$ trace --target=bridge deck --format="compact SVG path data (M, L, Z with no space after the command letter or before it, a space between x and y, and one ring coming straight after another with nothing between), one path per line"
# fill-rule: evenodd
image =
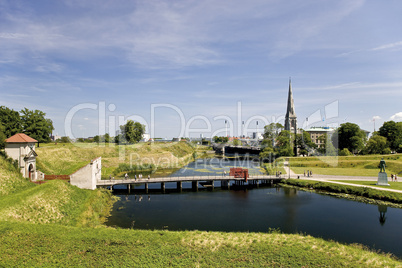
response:
M126 179L104 180L97 180L97 186L106 186L135 184L154 183L180 182L211 181L220 181L224 180L237 181L241 181L245 178L235 178L232 176L225 176L219 175L221 176L187 176L169 177L149 178L151 179L146 178L138 179ZM267 175L252 175L246 179L250 181L257 180L280 180L284 178Z

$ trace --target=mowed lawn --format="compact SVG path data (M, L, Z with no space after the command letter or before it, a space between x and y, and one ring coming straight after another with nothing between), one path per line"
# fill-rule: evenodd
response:
M402 157L398 154L392 155L379 155L357 156L321 157L295 157L289 158L290 168L297 174L302 174L309 169L314 174L350 176L360 176L377 177L379 171L378 164L383 157L386 162L386 171L390 177L391 174L400 174L402 177Z

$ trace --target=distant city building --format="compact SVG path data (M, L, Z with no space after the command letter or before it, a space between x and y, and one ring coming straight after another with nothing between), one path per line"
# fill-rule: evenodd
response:
M259 132L253 132L252 135L252 139L257 140L262 140L263 138L263 134Z
M9 157L13 158L13 159L18 161L18 166L23 176L32 180L36 180L36 158L37 154L35 151L35 143L39 141L34 139L23 133L18 133L5 140L5 151Z
M320 137L326 134L328 135L328 137L332 136L332 135L335 130L335 128L329 127L311 127L311 128L304 130L310 135L311 141L315 143L316 144L318 148L324 148L325 144L325 141L321 138Z

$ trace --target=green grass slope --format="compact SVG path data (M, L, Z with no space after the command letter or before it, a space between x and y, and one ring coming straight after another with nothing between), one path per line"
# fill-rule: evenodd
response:
M302 174L306 170L312 170L313 174L334 175L359 176L370 176L377 177L379 170L378 165L382 157L386 162L386 172L390 174L402 174L402 156L398 154L394 155L375 155L359 156L319 157L295 157L289 158L291 170L298 174Z
M27 189L35 186L33 183L29 182L29 180L23 177L21 173L14 167L10 161L5 159L1 154L0 156L0 197L8 195L13 193L17 191Z
M402 263L388 255L380 254L366 250L356 245L346 245L302 235L291 235L276 233L232 233L191 231L181 232L128 230L105 228L82 228L54 225L12 224L5 222L0 222L0 263L6 267L23 266L27 267L36 266L81 267L170 267L174 266L187 267L401 267Z
M23 178L19 171L8 161L0 156L0 221L42 223L53 223L77 226L97 226L103 223L105 217L109 215L109 211L114 200L110 192L106 190L97 190L93 191L80 189L66 182L57 180L48 182L41 185L36 185Z
M42 224L49 223L53 223L78 226L84 225L96 225L102 223L110 208L111 197L109 192L105 190L97 190L93 191L80 189L64 181L54 180L38 186L32 187L4 197L0 199L0 221L29 222Z
M152 164L159 168L165 168L180 167L191 161L195 150L192 146L185 142L172 142L170 143L139 143L131 145L99 144L76 143L68 144L45 144L35 150L38 154L37 161L37 169L47 174L53 174L58 175L65 174L69 175L87 164L93 159L97 157L102 157L102 174L104 178L111 174L121 164L131 164L135 165L148 164Z

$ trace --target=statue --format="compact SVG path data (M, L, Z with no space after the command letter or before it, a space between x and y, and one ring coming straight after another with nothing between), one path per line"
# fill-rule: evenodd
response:
M385 172L385 169L386 165L384 159L382 158L379 164L380 172Z

